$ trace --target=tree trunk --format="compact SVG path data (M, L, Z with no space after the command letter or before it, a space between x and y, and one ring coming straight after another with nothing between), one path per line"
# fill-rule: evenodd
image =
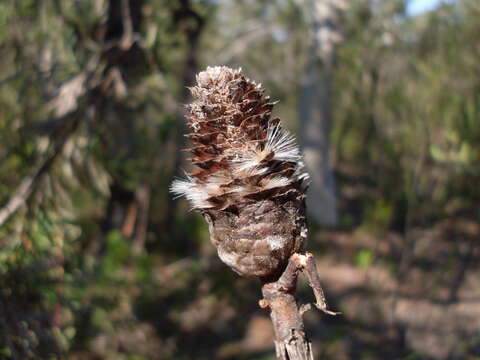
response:
M331 126L331 108L332 82L334 67L336 45L341 38L338 28L339 11L343 4L344 0L307 0L307 9L310 20L311 37L310 54L303 79L299 104L300 134L306 162L311 178L310 192L308 198L308 208L313 219L320 224L333 226L338 223L335 180L330 162L329 143L329 138Z
M198 45L203 31L205 27L205 18L195 11L195 7L191 0L181 0L179 8L173 14L176 26L182 29L186 39L186 51L183 63L181 81L182 79L182 90L178 100L179 104L184 104L188 103L191 97L189 87L193 85L195 81L195 77L199 70L198 57ZM177 115L178 124L174 134L171 139L174 151L172 155L173 171L170 175L171 179L179 175L183 167L182 161L183 157L181 149L183 149L185 144L185 136L186 128L184 118L185 114L179 112ZM177 203L172 197L168 197L167 214L165 218L165 224L166 232L172 236L175 232L175 223L174 219L177 215Z

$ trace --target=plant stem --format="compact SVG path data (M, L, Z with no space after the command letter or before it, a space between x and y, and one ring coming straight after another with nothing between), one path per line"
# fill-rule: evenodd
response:
M328 311L323 290L322 290L319 277L312 254L310 252L303 255L295 253L290 258L287 266L283 272L278 278L270 279L262 279L263 284L262 289L263 298L258 304L263 308L268 308L273 325L276 339L275 346L277 358L284 360L314 360L311 343L305 334L302 315L306 311L311 307L305 306L298 307L297 301L295 297L296 285L299 271L305 271L310 285L313 289L316 301L315 307L330 315L336 315L340 313Z

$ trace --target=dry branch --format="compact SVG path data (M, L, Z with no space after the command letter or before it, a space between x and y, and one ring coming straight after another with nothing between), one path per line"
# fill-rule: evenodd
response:
M88 92L98 84L94 76L100 71L98 56L92 56L86 65L86 69L62 84L58 89L58 94L46 105L48 109L52 111L54 115L53 119L47 122L55 125L50 136L50 148L47 155L43 158L32 173L23 179L3 208L0 209L0 226L2 226L21 206L25 204L37 185L40 183L44 175L48 173L55 160L62 152L65 144L70 137L76 130L80 121L82 107L78 105L80 101L85 98Z
M65 119L66 122L69 122L61 132L55 138L52 148L49 153L40 163L35 171L31 174L24 178L13 194L7 202L4 207L0 209L0 227L4 225L9 218L23 205L25 204L30 196L41 182L44 175L48 173L55 160L61 153L67 140L76 129L79 122L79 114L75 113Z
M305 255L295 253L291 257L286 268L280 277L275 281L263 280L262 293L264 298L259 303L260 307L269 309L276 337L275 344L276 353L277 357L283 360L313 360L313 355L311 343L305 333L302 316L309 307L305 306L298 307L295 295L296 285L299 271L305 271L310 284L315 294L317 308L330 315L335 315L340 314L328 310L324 294L320 284L319 277L315 264L313 255L309 253Z

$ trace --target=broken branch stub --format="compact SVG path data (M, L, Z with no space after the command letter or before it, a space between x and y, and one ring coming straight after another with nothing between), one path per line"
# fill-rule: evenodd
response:
M309 304L298 307L295 296L296 285L299 272L304 271L314 292L317 308L330 315L337 315L339 313L328 310L323 290L320 284L319 277L315 264L313 255L309 253L305 255L295 253L291 257L285 270L276 281L264 281L262 288L263 299L259 303L261 307L269 309L276 337L275 344L277 357L283 360L309 360L313 359L313 355L311 343L305 333L302 318L304 312L311 308Z

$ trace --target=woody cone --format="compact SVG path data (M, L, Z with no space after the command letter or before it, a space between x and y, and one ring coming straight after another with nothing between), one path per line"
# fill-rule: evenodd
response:
M188 124L192 132L188 135L194 146L189 150L192 155L191 162L200 169L189 174L187 180L177 180L172 185L172 192L185 196L191 202L193 209L201 211L209 225L211 240L217 249L220 259L240 275L267 277L282 271L291 255L301 250L306 237L305 194L307 177L299 150L293 137L281 127L279 119L270 117L274 103L270 102L261 86L243 76L241 71L223 67L210 67L197 75L197 85L191 89L195 101L189 106Z
M305 270L315 294L318 307L327 313L336 314L327 310L311 253L301 256L306 239L305 195L308 178L299 149L294 139L281 125L279 119L270 117L274 104L264 93L262 87L244 76L240 69L234 70L224 66L208 68L197 75L197 85L191 89L194 100L188 107L188 125L192 132L188 136L194 146L188 150L192 155L191 161L198 169L186 175L186 179L173 181L171 192L189 199L193 209L201 212L209 225L210 238L221 260L240 275L260 277L264 283L262 290L264 298L259 305L270 309L277 339L275 343L278 357L284 359L312 359L311 346L303 331L302 310L298 309L294 296L297 272Z

